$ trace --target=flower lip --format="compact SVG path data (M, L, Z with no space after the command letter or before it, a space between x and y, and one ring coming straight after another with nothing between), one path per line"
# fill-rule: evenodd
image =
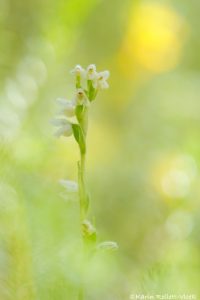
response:
M96 65L95 64L91 64L87 67L87 71L91 72L96 71Z
M86 96L84 90L82 88L78 88L80 89L77 89L76 94L76 96L80 99L86 98Z
M90 64L87 68L86 73L88 81L89 80L94 80L96 78L97 74L96 69L96 65L94 64Z
M85 91L81 88L77 89L76 91L75 100L74 98L75 105L81 105L88 106L89 104L89 102L86 93L85 95Z

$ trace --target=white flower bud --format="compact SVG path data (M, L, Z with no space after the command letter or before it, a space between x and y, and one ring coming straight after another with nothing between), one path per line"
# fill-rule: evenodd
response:
M82 223L82 227L84 235L89 236L96 232L96 230L94 226L93 226L89 220L84 220Z
M76 75L74 76L78 76L83 77L85 76L85 71L80 65L76 65L72 71L71 69L71 73L74 74Z
M86 76L88 80L94 80L96 78L97 74L96 69L96 65L92 64L90 64L87 68L86 72Z

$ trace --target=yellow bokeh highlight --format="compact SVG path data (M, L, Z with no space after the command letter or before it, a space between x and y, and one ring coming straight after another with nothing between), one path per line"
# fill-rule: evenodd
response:
M187 198L192 190L193 183L197 175L197 168L196 163L192 156L184 154L178 154L174 153L172 154L168 154L157 161L154 166L152 174L152 178L153 184L158 192L165 200L170 201Z
M134 5L130 14L128 25L119 55L119 63L123 70L130 73L137 67L153 73L159 73L173 69L178 63L180 59L186 34L186 24L182 16L181 16L171 7L165 4L154 2L144 2L136 6Z

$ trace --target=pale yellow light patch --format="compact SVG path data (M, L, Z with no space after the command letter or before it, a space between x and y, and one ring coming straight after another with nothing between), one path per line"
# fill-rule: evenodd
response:
M136 6L134 5L129 19L128 26L119 56L119 64L125 72L130 73L134 68L139 67L153 73L159 73L173 69L178 63L180 59L183 47L183 43L185 39L187 26L185 20L171 7L165 4L153 2L144 2Z
M87 157L87 162L88 168L92 169L98 167L98 165L106 164L109 162L111 163L116 157L119 147L119 139L117 135L117 132L112 127L106 126L106 124L94 122L96 123L91 122L89 128L89 134L87 140L87 146L88 150Z
M182 199L188 196L192 189L192 185L197 175L197 167L193 157L188 155L178 154L171 154L173 155L168 155L159 160L155 165L153 169L152 175L153 183L156 189L159 193L164 199L171 200Z
M48 174L50 174L56 178L66 178L75 179L77 175L77 163L80 158L79 150L77 142L76 142L72 136L67 138L63 137L59 138L54 141L56 145L54 152L53 157L51 157L51 164L49 161L49 167ZM52 170L54 170L53 174Z
M41 141L42 140L36 139L38 138L31 137L28 135L24 135L20 136L20 139L16 140L13 150L13 156L15 160L21 164L29 165L30 166L37 165L40 163L43 156L43 145Z

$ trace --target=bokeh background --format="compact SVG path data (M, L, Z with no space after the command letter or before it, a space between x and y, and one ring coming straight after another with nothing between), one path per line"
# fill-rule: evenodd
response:
M199 294L200 260L200 174L200 45L199 41L200 21L199 14L200 2L193 0L145 0L19 0L1 0L0 5L0 222L0 300L52 300L77 299L77 290L79 283L79 256L80 252L78 202L67 196L57 182L61 178L76 180L78 154L78 147L72 138L54 139L49 121L56 113L55 98L60 97L72 97L74 90L74 81L68 72L78 63L84 67L94 62L99 70L110 69L110 89L101 93L91 107L88 142L87 181L92 200L90 215L97 225L99 241L114 240L120 245L117 252L99 254L92 262L85 279L87 288L87 299L126 300L134 293L153 294L164 293L189 294Z

